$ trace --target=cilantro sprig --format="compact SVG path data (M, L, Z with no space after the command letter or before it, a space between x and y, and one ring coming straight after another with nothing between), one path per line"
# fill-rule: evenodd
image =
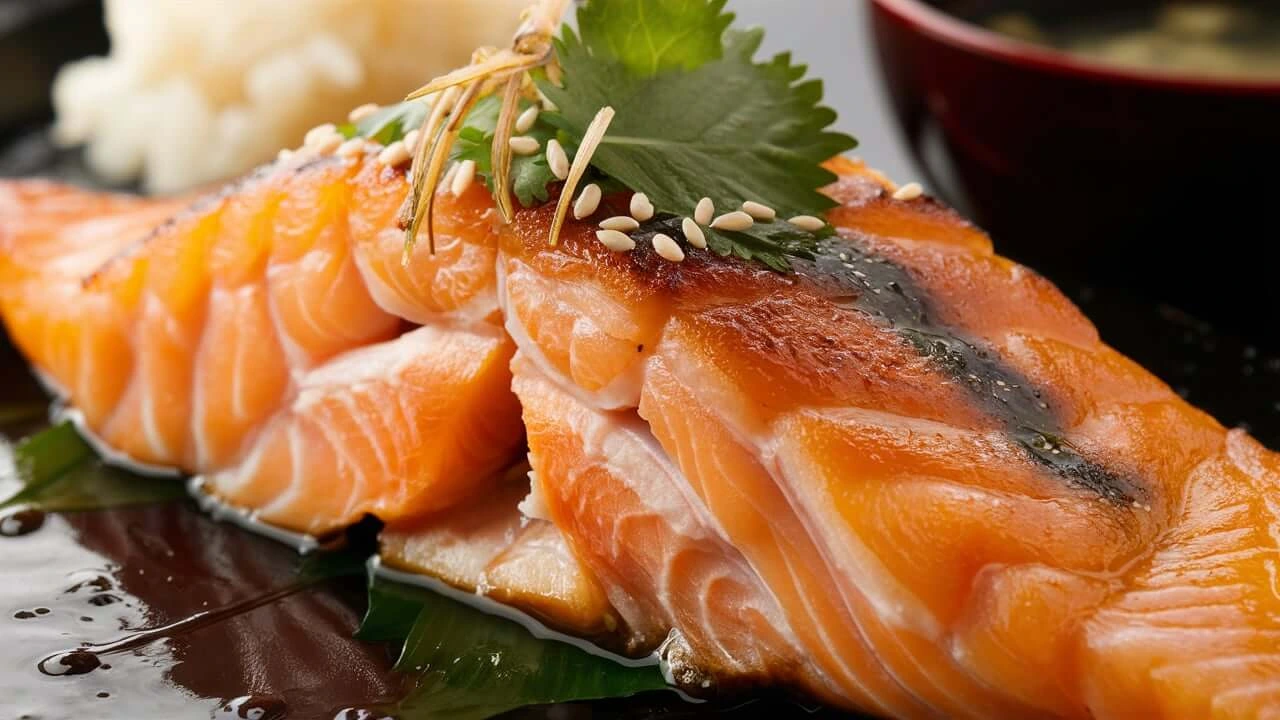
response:
M384 107L355 123L345 123L335 128L346 140L358 137L364 138L386 145L403 139L408 132L421 125L431 109L429 104L421 100L410 100Z
M492 174L492 148L500 111L501 99L494 94L479 100L466 119L451 152L451 160L472 160L476 162L478 172L490 190L494 190ZM548 186L556 180L544 153L513 157L511 165L511 187L521 205L527 207L546 202L550 199ZM556 128L541 119L525 135L537 139L541 148L558 135ZM521 106L521 111L532 104L526 101Z

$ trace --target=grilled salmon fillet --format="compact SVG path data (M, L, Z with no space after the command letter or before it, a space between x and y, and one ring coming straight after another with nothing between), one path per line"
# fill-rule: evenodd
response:
M108 446L139 463L172 467L201 476L208 492L275 525L310 533L327 533L372 514L390 522L453 506L519 457L523 433L508 371L514 347L497 322L494 229L484 191L447 201L436 255L420 252L406 269L395 218L407 190L403 174L363 157L276 164L214 196L191 200L147 200L92 193L34 180L0 185L0 311L16 345L83 416L83 425Z
M645 238L674 231L668 218L643 224L634 253L612 254L596 241L589 221L568 224L557 247L546 244L551 206L521 211L512 225L497 230L484 192L441 202L435 257L421 249L404 269L393 215L407 191L402 175L353 158L276 169L162 223L175 207L33 184L5 185L0 206L0 310L18 346L67 393L103 440L137 458L203 473L215 493L293 528L330 529L370 512L386 520L386 560L517 605L558 626L643 654L660 647L678 681L689 688L781 683L839 706L907 718L1255 718L1280 714L1280 594L1275 581L1280 460L1241 431L1228 431L1101 341L1091 324L1044 278L995 254L985 234L931 199L893 200L890 182L853 161L833 161L836 235L788 275L698 251L679 264L660 259ZM532 484L507 472L524 428ZM606 198L597 217L625 213L626 197Z

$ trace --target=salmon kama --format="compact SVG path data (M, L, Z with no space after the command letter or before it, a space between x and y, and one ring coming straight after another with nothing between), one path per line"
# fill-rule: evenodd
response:
M931 199L893 200L888 181L854 162L833 161L836 235L787 275L701 251L673 264L654 253L647 238L674 231L669 218L644 223L634 253L614 254L595 241L592 222L569 223L555 249L545 243L552 207L522 210L510 227L498 228L483 192L444 202L437 220L437 256L420 253L401 270L395 214L407 189L401 175L352 158L272 171L162 223L175 206L88 195L40 184L7 185L0 208L0 307L15 343L82 409L88 427L132 456L205 474L214 492L296 528L332 529L370 512L386 520L385 559L522 607L565 629L642 654L660 646L681 685L784 684L837 705L896 717L1241 718L1280 716L1280 593L1275 584L1280 459L1240 431L1228 431L1102 342L1086 319L1043 277L995 255L986 235ZM521 427L527 435L532 484L501 470L518 455ZM596 217L625 213L626 198L606 198Z

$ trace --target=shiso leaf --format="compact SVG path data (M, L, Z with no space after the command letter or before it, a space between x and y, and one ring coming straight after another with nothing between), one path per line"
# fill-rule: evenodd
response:
M79 511L174 500L186 496L182 482L170 479L142 478L104 464L68 421L31 436L17 444L14 450L14 467L20 487L14 494L0 502L0 508L23 506L49 511Z
M363 639L403 640L403 648L396 669L417 676L416 686L391 712L402 720L448 719L453 720L479 720L524 706L594 699L627 697L641 692L669 689L657 666L628 667L566 643L536 638L525 628L509 619L493 616L436 593L377 578L371 581L369 610L357 636Z
M541 78L538 87L559 108L559 113L543 113L547 121L578 141L600 107L613 106L618 113L591 165L633 190L645 192L660 213L690 216L699 198L710 197L722 213L752 199L775 208L780 218L803 214L820 216L836 204L818 190L836 179L821 163L856 146L854 138L828 129L837 117L831 109L821 106L822 86L818 80L803 80L806 67L794 64L786 53L759 64L753 59L763 39L763 30L724 31L719 0L690 0L670 6L684 6L685 13L640 13L630 0L593 0L578 12L581 38L567 26L555 46L563 74L563 87ZM809 234L781 221L758 223L743 233L707 231L709 245L715 252L756 260L781 271L789 267L788 256L809 256L822 234ZM636 38L668 38L691 32L685 24L700 16L704 33L722 30L723 53L715 60L704 53L686 55L678 68L663 60L662 43L656 43L655 61L646 66L635 55ZM611 26L624 16L644 26L626 31Z
M720 58L723 52L721 37L735 16L723 12L724 0L594 0L582 7L578 15L584 47L594 55L615 59L637 76L646 77L671 69L691 70L707 62Z

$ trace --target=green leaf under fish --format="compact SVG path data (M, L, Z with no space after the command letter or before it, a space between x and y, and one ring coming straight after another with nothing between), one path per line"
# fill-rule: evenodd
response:
M0 509L20 506L49 511L79 511L174 500L185 497L184 484L174 479L143 478L105 464L79 434L71 423L65 422L35 434L20 442L14 448L13 471L20 486L16 492L0 502Z
M626 666L567 643L540 639L516 622L484 612L431 591L375 578L369 588L369 610L356 637L371 640L404 640L397 669L417 676L415 687L392 711L400 720L479 720L524 706L629 696L643 692L669 689L657 665Z
M529 705L621 697L668 688L657 666L628 667L566 643L538 638L516 622L482 612L431 591L381 579L370 579L368 612L355 636L364 641L393 643L403 647L396 669L415 677L412 691L390 711L402 720L434 718L479 719ZM0 503L0 508L26 507L49 511L82 511L180 499L186 495L181 481L147 478L105 465L68 421L29 436L14 447L14 470L21 488ZM298 564L298 581L307 585L366 573L367 546L310 554Z

